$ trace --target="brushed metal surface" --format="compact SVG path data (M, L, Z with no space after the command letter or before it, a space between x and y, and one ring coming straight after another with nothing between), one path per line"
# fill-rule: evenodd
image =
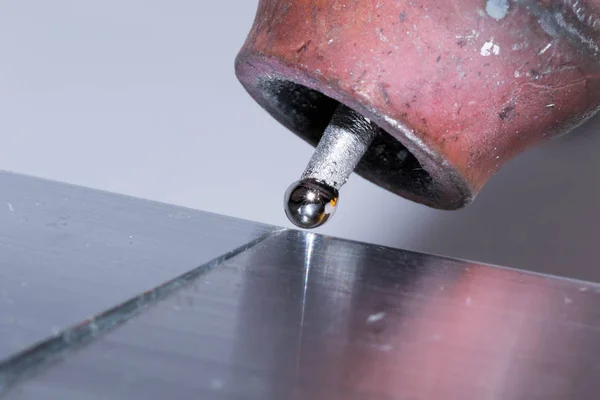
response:
M137 295L272 231L273 227L216 215L0 171L0 361L14 353Z
M255 244L188 283L141 314L84 346L64 353L59 361L38 370L7 393L6 399L58 398L63 399L355 399L596 399L600 383L600 285L397 250L294 231L283 231Z

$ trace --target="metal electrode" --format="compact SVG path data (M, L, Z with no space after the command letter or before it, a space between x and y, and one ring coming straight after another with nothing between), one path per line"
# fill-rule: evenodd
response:
M344 105L340 105L333 116L320 141L300 180L291 185L286 192L284 205L286 214L293 224L303 229L312 229L323 225L332 217L336 209L339 197L339 191L352 173L370 146L379 129L374 123Z

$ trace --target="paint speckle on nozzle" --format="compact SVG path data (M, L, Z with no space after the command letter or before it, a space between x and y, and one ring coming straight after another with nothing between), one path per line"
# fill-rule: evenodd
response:
M489 16L498 21L504 18L508 13L509 8L509 4L508 0L487 0L486 7L486 12Z
M494 38L491 38L488 42L484 43L480 51L481 56L487 57L488 56L495 55L499 55L500 53L500 47L495 43L494 42Z

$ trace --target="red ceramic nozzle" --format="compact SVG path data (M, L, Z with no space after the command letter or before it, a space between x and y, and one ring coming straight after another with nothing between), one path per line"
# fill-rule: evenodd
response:
M280 122L315 146L340 102L375 122L385 132L377 138L357 168L358 174L397 194L435 208L456 209L468 204L491 176L505 163L518 154L548 138L568 132L594 114L600 105L600 0L466 0L445 2L436 0L409 1L387 0L373 1L261 0L253 27L236 60L237 76L251 96Z

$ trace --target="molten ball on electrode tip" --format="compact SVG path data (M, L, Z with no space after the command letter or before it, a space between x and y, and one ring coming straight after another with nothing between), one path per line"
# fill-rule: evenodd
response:
M291 222L298 227L305 229L312 229L317 228L325 224L334 215L337 205L339 197L338 190L324 183L314 179L303 179L292 184L285 193L284 206L286 215Z
M376 136L379 128L360 115L344 105L340 105L325 130L305 170L300 179L289 187L285 194L284 209L289 220L296 226L306 229L313 229L323 225L334 215L338 202L340 189L348 179Z

